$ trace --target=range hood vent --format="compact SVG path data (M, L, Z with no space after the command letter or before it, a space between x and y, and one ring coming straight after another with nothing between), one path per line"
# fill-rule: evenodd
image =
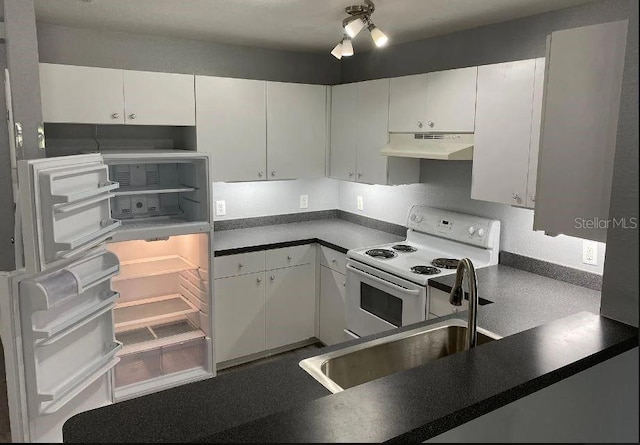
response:
M465 133L454 134L434 133L420 133L412 134L390 133L390 139L388 144L381 150L381 154L387 156L418 158L426 159L449 160L472 160L473 154L473 144L474 134Z

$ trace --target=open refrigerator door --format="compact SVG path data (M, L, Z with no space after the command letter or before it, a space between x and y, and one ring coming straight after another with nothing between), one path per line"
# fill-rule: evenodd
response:
M103 156L99 154L78 155L18 162L18 213L20 224L16 239L21 240L25 266L11 273L0 273L0 327L5 353L12 436L13 441L61 441L63 422L77 413L214 375L212 296L209 280L212 262L212 231L209 200L208 158L200 154L167 153L150 155L134 154ZM112 174L125 181L124 185L110 180Z
M111 370L119 360L116 355L123 345L115 339L113 312L118 294L111 289L111 278L119 273L120 267L117 256L105 250L102 244L120 224L110 218L110 199L118 185L108 180L108 170L100 155L80 155L61 158L20 161L18 165L18 207L24 251L24 269L2 276L1 290L2 340L5 348L12 434L13 441L61 441L63 421L77 413L112 403Z

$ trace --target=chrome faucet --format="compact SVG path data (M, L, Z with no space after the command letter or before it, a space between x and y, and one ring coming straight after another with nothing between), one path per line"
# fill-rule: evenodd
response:
M462 285L465 268L467 272L467 281L469 292L468 327L467 328L467 349L475 347L477 343L477 309L478 305L477 280L475 269L470 259L464 258L459 261L456 272L455 284L451 291L449 300L452 305L457 306L461 306L464 298L464 292Z

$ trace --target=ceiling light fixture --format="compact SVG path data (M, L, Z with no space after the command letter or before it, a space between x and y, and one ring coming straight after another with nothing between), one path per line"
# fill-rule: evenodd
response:
M331 54L339 60L343 57L354 55L351 39L356 37L362 29L367 28L376 46L379 47L385 46L389 39L379 28L375 26L371 20L371 16L375 10L375 6L372 0L364 0L365 5L355 5L345 8L345 12L350 15L342 21L342 25L344 32L343 40L334 47Z

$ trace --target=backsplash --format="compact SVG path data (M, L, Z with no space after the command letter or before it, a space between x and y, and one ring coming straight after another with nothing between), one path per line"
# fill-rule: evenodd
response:
M214 182L213 187L214 200L225 200L226 216L214 216L214 220L218 221L337 209L346 212L402 226L406 225L407 212L411 205L417 204L477 215L500 220L502 224L500 250L602 275L606 244L598 243L597 265L582 264L582 239L565 236L549 237L540 232L533 232L533 210L470 199L471 181L471 161L448 161L422 160L421 165L421 183L397 186L367 185L324 178L301 180L231 183ZM300 194L308 194L308 209L300 209ZM357 196L363 197L363 211L357 209Z
M495 203L474 200L470 199L471 181L471 161L450 161L422 160L421 165L421 183L399 186L367 185L341 181L339 187L339 209L346 211L397 224L406 224L407 211L411 205L418 204L501 220L501 239L500 250L546 261L602 275L606 245L598 242L598 257L597 266L582 264L582 239L565 236L549 237L540 232L533 232L533 211ZM357 209L357 196L363 197L363 211Z
M246 218L336 209L338 208L338 181L324 178L278 181L248 182L227 183L219 182L213 182L214 212L214 221ZM215 201L225 200L226 215L222 216L215 215ZM308 208L300 209L300 195L308 195Z

